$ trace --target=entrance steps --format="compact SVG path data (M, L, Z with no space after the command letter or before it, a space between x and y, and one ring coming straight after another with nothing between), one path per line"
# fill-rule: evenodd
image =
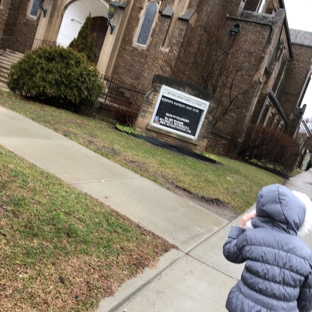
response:
M9 79L9 74L11 65L19 61L25 55L23 54L12 50L6 49L8 50L0 50L0 83L6 84L7 86Z

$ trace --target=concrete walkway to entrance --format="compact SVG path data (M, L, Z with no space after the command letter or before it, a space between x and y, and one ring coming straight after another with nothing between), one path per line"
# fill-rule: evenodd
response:
M0 144L34 164L64 180L68 183L98 199L150 230L178 246L179 250L170 251L161 258L156 268L147 270L134 279L127 282L118 290L114 297L106 298L99 305L98 312L119 311L137 312L156 311L160 312L183 311L226 311L224 306L227 294L240 276L242 266L229 263L223 258L222 247L231 226L238 223L239 218L230 223L193 203L174 194L154 183L96 154L74 142L9 110L0 107ZM307 171L287 181L286 186L306 193L312 198L312 172ZM312 237L307 237L306 241L312 248Z

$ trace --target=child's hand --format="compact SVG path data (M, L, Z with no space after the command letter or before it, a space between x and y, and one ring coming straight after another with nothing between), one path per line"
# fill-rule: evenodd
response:
M248 213L246 214L242 217L242 218L240 222L239 227L244 228L245 228L246 223L251 219L257 216L256 215L255 213Z

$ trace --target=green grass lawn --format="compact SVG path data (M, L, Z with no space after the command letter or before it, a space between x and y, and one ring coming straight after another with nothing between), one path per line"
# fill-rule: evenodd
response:
M133 137L115 129L114 123L104 122L41 104L21 100L9 93L1 92L0 97L0 105L19 113L59 133L109 159L165 187L176 186L206 199L217 199L234 207L238 212L242 212L249 208L254 202L258 191L265 185L273 183L283 183L283 179L271 173L241 162L218 156L215 157L223 165L218 165L204 162L154 146L142 140Z
M94 311L102 298L112 295L124 281L135 276L146 267L154 265L160 256L174 247L162 239L147 231L112 210L102 203L88 196L8 151L0 146L0 293L1 311ZM210 199L218 199L233 206L238 212L242 212L253 204L257 193L262 186L272 183L283 183L282 178L243 163L211 154L220 164L207 163L160 148L116 130L113 123L100 121L29 101L24 101L11 94L0 91L0 105L23 115L63 135L135 172L168 188L173 186L187 190L192 193Z
M0 146L0 303L0 310L9 312L22 311L63 311L94 311L102 298L113 295L120 285L146 268L154 265L160 256L173 247L161 238L145 230L98 201L73 188L57 178L22 159Z

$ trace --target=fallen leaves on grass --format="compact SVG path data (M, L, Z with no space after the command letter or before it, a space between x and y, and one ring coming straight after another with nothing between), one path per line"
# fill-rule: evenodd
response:
M1 184L0 195L0 293L1 311L16 312L54 312L95 311L101 299L108 296L112 296L125 281L134 277L146 268L155 266L160 256L175 247L159 237L111 209L107 206L83 193L0 147L0 178Z

